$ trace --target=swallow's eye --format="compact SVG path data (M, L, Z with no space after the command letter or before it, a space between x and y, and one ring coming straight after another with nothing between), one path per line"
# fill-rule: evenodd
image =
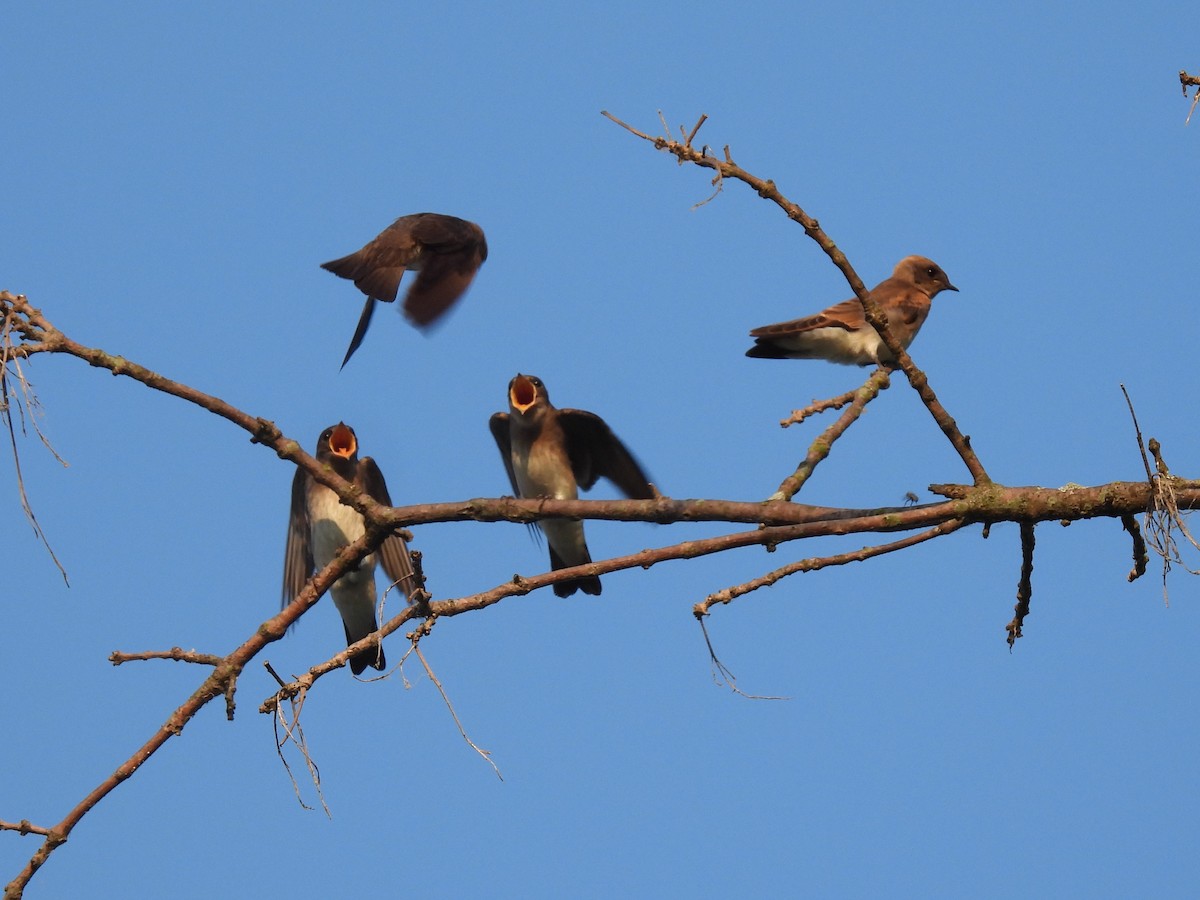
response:
M926 269L926 274L931 277L937 277L940 273L937 267L932 266Z

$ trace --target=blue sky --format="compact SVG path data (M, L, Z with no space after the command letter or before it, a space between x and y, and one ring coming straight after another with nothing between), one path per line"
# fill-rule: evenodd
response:
M398 504L500 495L510 489L486 425L517 370L542 376L556 403L602 414L671 497L765 498L793 468L824 421L781 431L789 410L860 384L865 372L829 364L745 359L749 328L815 311L850 294L821 251L775 208L735 183L708 205L709 174L677 165L598 115L603 108L648 132L710 116L700 135L816 216L870 285L910 252L932 256L962 291L941 296L911 352L997 481L1052 486L1142 477L1120 382L1176 472L1189 475L1200 444L1195 418L1197 125L1188 126L1175 72L1200 66L1186 15L1177 7L1003 5L693 4L501 5L23 4L0 12L6 55L1 288L24 293L62 330L271 419L310 448L323 427L345 418L383 470ZM336 896L369 890L430 896L922 896L1193 895L1196 887L1197 582L1176 569L1166 607L1157 571L1128 585L1129 543L1114 521L1040 526L1031 616L1013 654L1004 642L1020 565L1016 526L974 529L864 564L795 577L714 612L708 628L743 689L792 699L753 703L714 685L691 604L793 559L862 547L865 537L756 549L604 577L604 597L557 600L548 589L440 624L423 647L474 740L492 752L505 781L470 751L420 667L373 685L333 672L308 699L303 721L334 818L300 809L275 754L270 720L255 711L273 684L257 664L241 677L235 723L215 703L83 822L32 883L29 896L206 895L236 887L266 896ZM31 438L19 445L31 501L72 582L68 590L21 515L11 466L0 467L7 497L0 818L51 825L142 743L204 675L179 663L108 664L109 652L173 647L227 653L277 609L291 468L216 417L66 358L37 357L28 367L64 470ZM428 337L384 307L356 358L338 374L361 296L317 265L355 249L399 215L430 209L482 223L491 253L467 299ZM837 506L885 506L967 474L913 393L899 382L871 406L798 499ZM432 593L445 600L545 569L545 551L517 525L454 524L417 529ZM341 648L337 613L326 599L265 656L279 672L300 672ZM596 559L722 531L719 527L588 524ZM0 880L8 882L36 848L35 838L0 833Z

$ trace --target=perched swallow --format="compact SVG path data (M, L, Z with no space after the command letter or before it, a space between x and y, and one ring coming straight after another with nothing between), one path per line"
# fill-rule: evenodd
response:
M779 359L825 359L835 363L864 366L894 361L892 356L878 334L866 321L862 303L855 297L812 316L756 328L749 333L757 342L745 353L748 357ZM906 350L929 315L932 298L943 290L958 291L938 265L923 256L908 256L898 263L891 277L880 283L870 292L873 299L887 316L889 329Z
M298 469L293 480L283 576L282 604L284 608L299 594L314 571L325 567L343 547L361 537L365 530L363 515L341 502L332 490L314 480L302 469ZM344 625L348 645L377 630L375 568L378 557L390 582L396 583L410 601L417 584L406 543L398 534L389 535L377 550L335 582L330 591ZM372 458L358 459L355 430L341 422L324 430L318 440L316 459L361 489L375 501L392 506L383 475ZM381 670L386 666L382 644L377 650L366 650L349 659L352 672L357 676L369 665Z
M377 301L394 302L404 273L409 270L420 273L405 297L403 309L407 318L418 327L428 327L452 306L467 290L481 265L487 259L487 246L483 230L476 224L451 216L433 213L419 213L401 217L356 253L322 264L322 268L353 282L368 298L342 364L343 368L364 339Z
M590 490L601 475L609 479L627 496L633 499L651 499L658 495L635 459L602 419L589 411L556 408L551 404L544 383L537 377L518 374L509 382L508 394L510 413L495 413L489 423L516 496L530 498L578 499L578 489ZM557 570L592 562L585 540L583 524L580 520L548 519L537 522L548 540L551 569ZM589 595L600 595L602 587L598 576L592 575L554 584L554 593L565 598L580 590Z

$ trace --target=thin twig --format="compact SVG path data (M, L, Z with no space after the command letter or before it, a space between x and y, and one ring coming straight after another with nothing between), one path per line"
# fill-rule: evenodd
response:
M797 410L793 410L789 417L780 421L780 427L785 428L802 423L808 418L831 409L835 410L840 409L853 400L856 396L859 389L856 388L833 397L825 399L815 399L806 407Z
M281 708L277 710L273 722L276 750L280 760L291 783L298 802L306 811L313 809L303 800L297 780L283 752L283 746L290 741L302 755L323 810L328 818L332 819L332 814L324 798L318 767L310 752L300 721L300 715L308 693L305 689L289 699L291 716L285 717ZM285 683L268 661L264 661L264 667L278 684L285 687ZM283 737L279 736L281 726L283 730Z
M702 616L697 616L697 620L701 628L710 658L711 673L714 683L719 686L728 686L732 692L747 699L756 700L789 700L791 697L779 696L755 695L746 693L739 688L736 683L737 679L729 669L718 658L707 630L706 625Z
M20 356L13 352L12 335L14 326L18 324L18 314L10 305L5 305L3 324L0 328L0 416L3 420L9 435L21 507L35 534L44 546L69 588L69 580L66 570L57 557L45 533L35 515L25 486L12 414L13 405L17 408L21 420L23 435L25 421L29 422L44 445L58 462L66 468L67 464L54 448L37 423L40 404L20 365ZM9 385L9 364L20 387L20 396Z
M43 836L49 836L51 832L50 829L35 825L26 820L22 820L15 823L0 820L0 831L15 831L23 835L33 834Z
M503 781L503 777L495 762L491 759L491 752L481 748L473 742L467 734L443 686L434 673L414 639L413 649L425 669L426 673L437 689L451 714L461 736L470 747L491 765L498 778Z
M186 651L177 646L165 651L149 651L134 653L130 653L119 651L113 651L108 658L115 667L127 662L157 659L171 660L211 666L218 666L224 661L223 657L213 654L202 653L195 651Z
M1122 382L1119 386L1126 400L1127 404L1135 430L1136 440L1142 459L1148 481L1153 482L1153 475L1146 452L1140 427L1130 396L1124 384Z
M723 605L760 588L767 587L790 575L863 561L910 547L953 532L968 524L966 520L959 519L942 523L932 528L890 543L868 547L844 553L795 561L749 581L712 594L692 608L697 618L708 615L713 606L719 604Z
M879 367L862 386L853 392L853 400L849 408L817 438L813 441L795 472L786 478L769 500L791 500L811 476L817 465L829 455L833 445L861 415L869 402L877 397L881 391L887 389L890 383L890 371L885 367Z

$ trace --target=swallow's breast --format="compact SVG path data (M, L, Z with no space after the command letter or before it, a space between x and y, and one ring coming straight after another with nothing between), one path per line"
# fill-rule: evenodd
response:
M362 516L351 508L341 503L333 492L321 485L309 493L309 515L314 563L318 569L328 564L343 547L361 537L366 532ZM360 568L374 568L374 558L371 554L360 564Z
M523 497L551 497L557 499L577 499L578 491L569 461L560 444L541 439L534 441L525 454L514 453L514 471L517 477L518 486Z

